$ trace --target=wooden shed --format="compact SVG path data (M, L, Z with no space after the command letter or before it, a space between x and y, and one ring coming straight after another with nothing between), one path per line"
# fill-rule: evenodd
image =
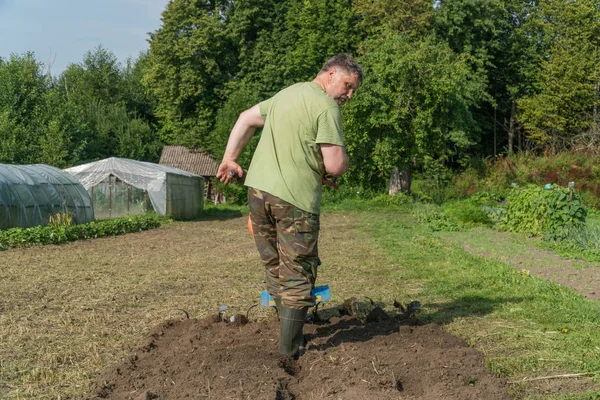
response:
M162 150L159 164L167 165L204 177L205 183L205 197L216 204L224 202L225 200L224 196L216 191L212 183L212 178L216 176L219 165L215 159L203 150L198 148L188 148L183 146L169 145L165 145Z

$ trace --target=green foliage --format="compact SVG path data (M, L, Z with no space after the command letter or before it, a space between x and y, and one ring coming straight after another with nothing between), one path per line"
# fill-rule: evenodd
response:
M560 241L549 241L543 242L542 246L558 252L562 256L568 258L582 259L593 262L600 262L600 230L596 228L583 227L585 228L575 229L569 231L569 236Z
M227 99L223 105L216 114L216 119L215 126L211 139L203 142L203 148L215 156L216 159L220 160L224 153L230 132L241 112L259 102L257 89L257 85L243 81L241 82L233 82L228 85L227 91ZM244 168L248 168L259 138L259 132L248 144L238 159L238 163Z
M86 224L72 225L64 223L54 223L47 226L40 226L28 228L13 228L6 230L0 230L0 249L4 249L16 247L27 247L35 245L57 244L71 241L111 236L151 229L159 227L161 223L159 217L155 215L138 215L136 216L124 217L115 219L94 221Z
M547 240L554 240L558 241L567 239L573 230L581 229L585 226L586 210L577 194L571 193L566 189L555 186L548 190L533 185L523 189L515 189L511 191L507 198L506 210L501 219L501 228L510 231L526 233L533 236L543 236Z
M421 201L432 202L439 205L443 203L447 200L450 193L450 189L449 184L451 180L452 174L450 170L444 166L440 160L433 160L430 156L425 156L423 162L423 171L415 180L412 190L413 195Z
M507 202L506 211L501 221L500 227L506 230L526 233L535 236L540 236L545 232L547 225L547 206L545 202L543 189L536 187L532 187L529 189L517 189L512 191L507 198Z
M458 231L470 228L476 226L493 226L497 221L502 211L498 206L497 199L502 198L498 195L487 193L483 193L466 199L447 202L440 206L436 206L428 204L422 204L416 208L415 215L419 221L425 224L434 231Z
M359 24L359 28L368 33L369 36L376 36L390 32L395 32L416 37L426 35L431 32L432 24L432 18L434 14L433 3L427 0L415 0L408 2L400 0L355 0L353 3L357 13L361 16Z
M75 126L76 121L67 120L66 132L72 132L69 136L72 143L77 147L77 159L68 160L67 164L78 163L115 156L147 161L157 161L160 147L156 131L152 126L154 119L150 114L154 106L154 100L141 86L141 71L145 66L148 56L142 55L136 63L129 60L125 68L121 68L113 53L100 46L85 55L83 63L70 65L58 80L55 89L69 107L66 111L85 116L82 126Z
M452 220L457 221L461 225L465 227L484 225L492 225L493 221L486 210L479 204L473 201L458 201L449 203L444 206L444 214Z
M222 183L216 178L212 178L212 183L216 192L221 193L225 196L227 203L233 205L243 205L247 203L247 198L248 188L240 183L236 182L226 185Z
M369 181L376 186L386 185L392 167L421 167L426 157L436 160L470 148L478 139L478 129L472 117L472 108L485 98L485 78L473 71L468 60L468 55L454 53L446 44L430 36L412 40L404 36L391 33L383 37L371 38L364 43L365 54L359 59L365 70L365 82L357 95L344 108L344 130L347 147L352 163L359 166L348 173L345 179L352 184Z
M27 53L22 56L12 55L7 62L0 63L0 163L34 163L39 150L39 135L51 113L46 107L45 94L49 87L49 79L43 72L42 65L34 59L33 53Z
M328 186L323 187L323 194L321 204L321 210L351 211L360 210L387 209L391 210L396 209L410 209L415 203L413 197L403 193L392 195L368 188L360 187L355 187L348 185L340 185L338 190Z
M232 42L224 27L226 19L227 8L219 2L174 1L169 3L162 15L162 25L152 36L144 79L145 85L158 100L155 113L162 126L160 134L163 142L187 145L191 147L202 145L204 140L209 137L214 125L214 114L221 103L221 94L225 84L236 73Z
M385 194L380 194L369 200L373 203L384 206L401 206L413 203L413 198L405 193L398 193L393 195Z
M449 218L445 213L430 209L426 210L417 210L414 215L420 223L425 224L434 231L460 231L461 227Z
M379 196L384 196L379 192L358 186L344 185L339 185L339 189L337 190L329 186L324 186L323 189L322 200L321 205L327 205L339 203L349 199L358 200L369 200Z
M479 172L473 168L469 167L461 172L453 175L451 185L452 196L456 198L463 198L475 193L480 189L480 182L481 178Z
M485 159L494 146L503 150L508 132L529 148L548 147L551 152L575 146L594 148L599 128L597 87L600 80L600 10L593 0L529 2L514 0L458 0L433 2L425 0L284 0L280 1L248 0L199 2L183 0L167 4L160 29L150 34L150 50L121 66L112 52L100 46L87 53L81 62L72 64L57 78L50 77L31 52L0 61L0 163L47 163L61 168L114 155L156 162L163 143L199 146L220 159L229 133L239 113L294 82L311 80L327 58L343 50L354 55L365 70L365 81L352 100L342 108L345 138L352 168L340 181L348 185L384 191L392 168L427 173L428 163L441 161L447 168L465 167L463 160L481 153L486 177L478 167L461 174L450 188L446 179L416 177L417 196L438 203L450 198L463 198L481 190L505 190L513 183L554 183L565 185L573 169L563 164L556 180L548 180L548 169L535 176L525 168L512 168L513 159ZM578 186L586 205L599 205L600 179L591 187ZM239 161L247 166L257 140L252 141ZM600 168L587 164L589 174L600 176ZM514 142L505 150L513 152Z
M23 56L12 55L9 61L0 63L0 162L22 164L45 163L61 168L86 161L113 156L118 156L154 161L158 159L159 146L152 125L149 96L140 95L139 68L130 61L126 70L121 70L114 54L99 46L94 52L87 52L82 64L71 64L58 79L53 79L43 71L43 66L34 59L33 54L27 53Z
M541 2L540 10L537 15L540 35L551 45L537 72L536 87L534 92L520 99L521 118L530 139L538 145L551 148L554 153L570 148L571 143L578 141L585 145L595 143L593 138L587 137L591 130L598 131L598 120L594 110L598 105L597 87L600 77L598 48L600 44L600 12L595 1L589 0L566 2L559 0Z
M353 2L349 0L317 0L305 1L290 1L290 7L286 15L286 29L290 34L293 44L284 58L285 67L284 74L286 83L294 83L300 80L312 80L327 59L340 52L347 52L351 54L361 39L361 31L356 29L356 25L359 19L352 6Z
M497 206L500 202L504 201L507 195L508 195L508 191L481 191L472 195L469 199L472 203L484 206Z
M518 187L533 184L540 186L549 183L566 187L569 182L573 182L583 204L588 208L595 208L600 207L600 169L597 164L595 156L591 153L566 152L553 156L535 157L529 154L521 153L495 159L473 159L471 167L453 177L452 186L453 197L460 198L466 197L473 191L484 191L502 194L509 190L514 182Z

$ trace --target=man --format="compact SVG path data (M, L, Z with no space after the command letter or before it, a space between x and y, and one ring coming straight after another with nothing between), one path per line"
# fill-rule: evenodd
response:
M314 288L319 261L318 252L319 213L324 175L339 176L347 170L349 162L344 146L341 130L341 117L339 107L352 97L364 76L359 65L348 54L340 54L327 61L313 81L295 84L281 91L271 98L241 113L231 132L223 159L216 177L226 184L243 175L243 170L237 163L237 159L257 128L264 127L245 180L245 185L249 187L248 198L251 219L256 245L266 269L267 290L275 298L280 320L280 354L296 358L303 354L304 340L302 331L308 308L315 303L310 291Z

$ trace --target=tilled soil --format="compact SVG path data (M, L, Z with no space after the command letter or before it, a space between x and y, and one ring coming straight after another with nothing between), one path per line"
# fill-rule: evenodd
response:
M214 316L203 319L170 320L155 328L149 336L146 345L127 361L105 372L96 382L91 399L243 399L262 400L342 399L347 400L370 399L487 399L508 399L504 380L496 378L483 365L483 355L435 324L419 325L418 321L393 318L364 323L352 316L332 317L329 321L306 325L304 331L309 341L306 354L298 360L282 359L278 353L278 322L275 316L269 320L244 324L221 322Z

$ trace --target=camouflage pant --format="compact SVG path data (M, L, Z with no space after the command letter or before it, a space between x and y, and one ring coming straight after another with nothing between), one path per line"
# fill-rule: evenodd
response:
M300 308L314 305L314 300L311 294L317 275L317 268L319 263L318 252L319 215L303 211L271 194L249 187L248 199L252 224L256 245L266 269L266 282L268 292L274 297L280 297L283 305L289 308Z

